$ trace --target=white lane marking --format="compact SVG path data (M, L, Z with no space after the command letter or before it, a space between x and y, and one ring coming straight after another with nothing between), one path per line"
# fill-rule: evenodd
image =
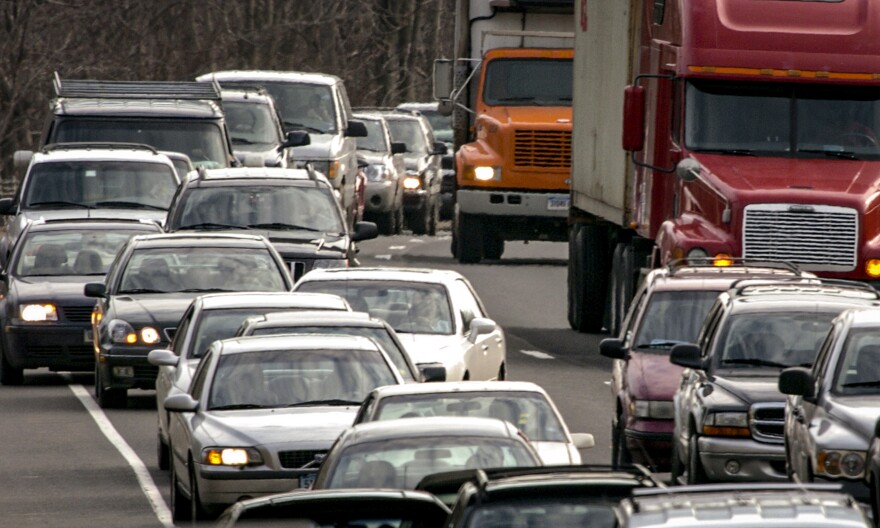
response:
M611 380L607 380L602 383L606 385L611 385Z
M114 427L105 414L82 385L72 384L68 386L84 406L107 439L111 442L132 468L140 485L159 521L165 528L174 528L171 512L145 465Z
M391 260L392 256L393 255L387 254L383 254L381 255L375 255L374 257L375 259L384 260Z
M389 250L402 250L406 249L407 246L405 245L400 245L398 246L389 246Z
M415 239L410 239L409 242L414 243L423 243L426 241L422 239L418 239L414 238Z
M520 352L526 355L534 357L540 359L555 359L552 355L542 352L533 350L520 350Z

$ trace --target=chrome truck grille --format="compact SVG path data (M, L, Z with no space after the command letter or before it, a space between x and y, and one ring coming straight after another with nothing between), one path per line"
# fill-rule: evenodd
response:
M538 168L570 168L571 162L571 131L557 130L516 130L514 140L514 165L521 168L533 167Z
M801 204L754 204L745 207L743 227L743 257L747 259L792 262L809 271L850 271L855 269L858 243L858 215L855 209L845 207Z
M785 405L783 401L778 403L757 403L752 406L749 413L749 424L752 436L756 440L762 442L778 444L784 443L784 435Z

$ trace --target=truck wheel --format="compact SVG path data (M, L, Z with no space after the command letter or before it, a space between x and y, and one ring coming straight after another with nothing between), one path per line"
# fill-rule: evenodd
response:
M602 331L605 308L608 272L607 267L607 232L602 226L587 224L573 226L570 235L568 271L568 317L571 328L579 332L598 333Z
M503 238L497 234L493 233L485 233L483 239L483 252L485 258L495 260L500 259L504 252L505 242Z
M609 307L609 325L608 330L610 335L615 336L619 335L624 320L627 314L634 290L635 273L634 268L634 252L632 246L627 243L618 243L612 256L611 291Z
M6 357L5 350L0 349L0 384L7 386L15 386L23 384L23 369L13 367L8 361Z
M482 259L483 253L483 233L482 220L479 216L461 213L458 213L455 221L456 230L455 237L457 245L456 250L457 258L460 263L478 263Z

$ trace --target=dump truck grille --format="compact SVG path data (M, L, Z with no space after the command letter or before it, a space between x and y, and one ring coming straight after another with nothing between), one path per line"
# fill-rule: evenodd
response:
M540 168L552 168L569 169L571 162L571 132L562 130L516 130L514 141L514 165L523 168L531 167Z

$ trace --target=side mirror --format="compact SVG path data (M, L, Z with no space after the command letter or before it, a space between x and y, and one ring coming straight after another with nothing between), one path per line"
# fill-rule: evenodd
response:
M35 153L31 151L21 150L19 151L15 151L13 155L13 167L16 169L23 169L28 167Z
M444 366L438 363L431 363L427 364L419 364L418 368L422 375L422 382L445 382L447 374Z
M407 148L405 143L399 142L391 142L391 154L402 154L407 152Z
M161 367L163 366L176 367L179 363L179 357L170 350L164 349L157 349L149 352L147 358L148 362L152 365Z
M448 149L445 143L441 142L434 142L433 147L432 154L437 155L444 155L448 153Z
M174 412L194 412L198 410L199 402L195 400L187 393L178 393L167 397L163 402L163 406L167 411Z
M469 336L469 341L474 343L479 335L489 334L496 329L497 325L493 320L486 318L475 318L471 320L469 328L470 335Z
M625 88L624 95L623 135L622 140L624 151L634 152L641 151L644 147L645 111L645 91L642 86L630 85Z
M15 213L14 209L15 199L10 197L0 199L0 215L12 215Z
M704 368L700 346L693 344L686 343L676 345L671 349L670 356L671 363L680 366L691 369L700 370Z
M84 296L92 298L104 298L106 295L106 287L104 283L87 283L84 287Z
M593 448L595 444L594 436L592 434L584 433L572 433L571 436L574 444L576 448L581 449Z
M351 240L355 242L377 238L378 234L377 224L370 222L357 222L355 225L355 230L351 235Z
M305 146L310 144L310 137L307 131L299 130L287 132L285 141L278 147L278 151L285 148L294 147Z
M875 431L874 435L876 436L880 436L880 421L879 419L877 423L875 426Z
M449 59L435 59L433 66L433 99L440 101L449 100L453 91L453 75L454 61Z
M363 122L351 120L348 125L344 134L348 137L367 137L368 133L367 129Z
M815 391L815 381L809 369L802 367L792 367L786 369L781 372L778 382L778 387L781 393L808 398L813 398Z
M623 345L623 340L616 338L604 338L599 345L599 350L601 355L610 358L623 360L627 359L627 353Z
M685 182L690 182L695 180L700 174L702 167L698 160L691 158L683 158L677 165L675 169L676 175Z

